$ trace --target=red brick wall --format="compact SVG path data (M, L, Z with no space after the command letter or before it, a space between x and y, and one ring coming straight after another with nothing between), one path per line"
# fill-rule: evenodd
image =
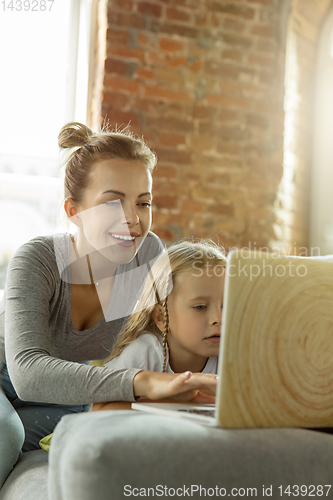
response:
M102 118L107 118L113 127L130 123L133 131L144 136L148 143L157 153L159 160L154 179L154 231L167 242L186 236L207 237L218 239L227 246L246 246L250 243L259 246L271 246L276 243L290 243L294 233L284 231L291 207L277 206L280 181L283 173L284 85L285 41L287 19L284 0L109 0L107 6L107 40L101 112ZM323 4L323 0L301 0L306 2ZM299 236L299 241L307 239L304 229Z

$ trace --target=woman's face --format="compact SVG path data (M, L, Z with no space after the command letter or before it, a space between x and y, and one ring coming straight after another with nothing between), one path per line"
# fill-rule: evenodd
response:
M79 218L79 224L84 235L85 250L87 254L97 249L108 260L119 264L128 262L132 260L147 234L151 225L152 181L151 173L141 161L135 160L110 159L101 161L94 165L91 172L91 180L89 185L85 190L82 202L76 206L77 210L76 222Z

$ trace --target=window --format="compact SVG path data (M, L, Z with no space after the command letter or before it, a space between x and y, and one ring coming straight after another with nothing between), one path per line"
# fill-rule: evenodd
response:
M0 290L4 288L7 265L14 252L21 244L38 235L48 234L64 229L64 222L59 217L62 196L62 176L57 139L61 127L68 121L86 121L87 105L91 0L55 0L45 12L18 11L7 9L0 13L0 66L2 70L0 89L2 104L0 128Z
M333 7L329 13L324 24L319 42L317 55L316 90L314 113L314 133L311 193L311 212L310 245L320 247L322 254L333 254L333 142L332 138L333 120Z

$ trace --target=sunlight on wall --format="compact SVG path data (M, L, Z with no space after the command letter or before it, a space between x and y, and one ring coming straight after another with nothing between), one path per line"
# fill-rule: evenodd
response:
M299 112L300 97L299 94L299 74L294 34L293 34L290 28L288 31L286 60L285 81L285 92L284 109L285 113L284 134L284 146L283 173L278 192L275 204L275 211L277 215L282 221L282 225L275 227L277 235L282 242L281 247L284 247L287 241L290 241L291 235L290 227L294 224L290 214L293 208L294 190L294 178L297 161L295 153L295 148L297 139L296 134L296 122Z

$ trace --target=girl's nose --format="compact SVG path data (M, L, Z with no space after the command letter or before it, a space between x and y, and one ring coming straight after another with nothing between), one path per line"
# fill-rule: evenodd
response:
M222 319L222 311L220 308L219 310L213 313L211 318L210 321L212 325L221 325Z

